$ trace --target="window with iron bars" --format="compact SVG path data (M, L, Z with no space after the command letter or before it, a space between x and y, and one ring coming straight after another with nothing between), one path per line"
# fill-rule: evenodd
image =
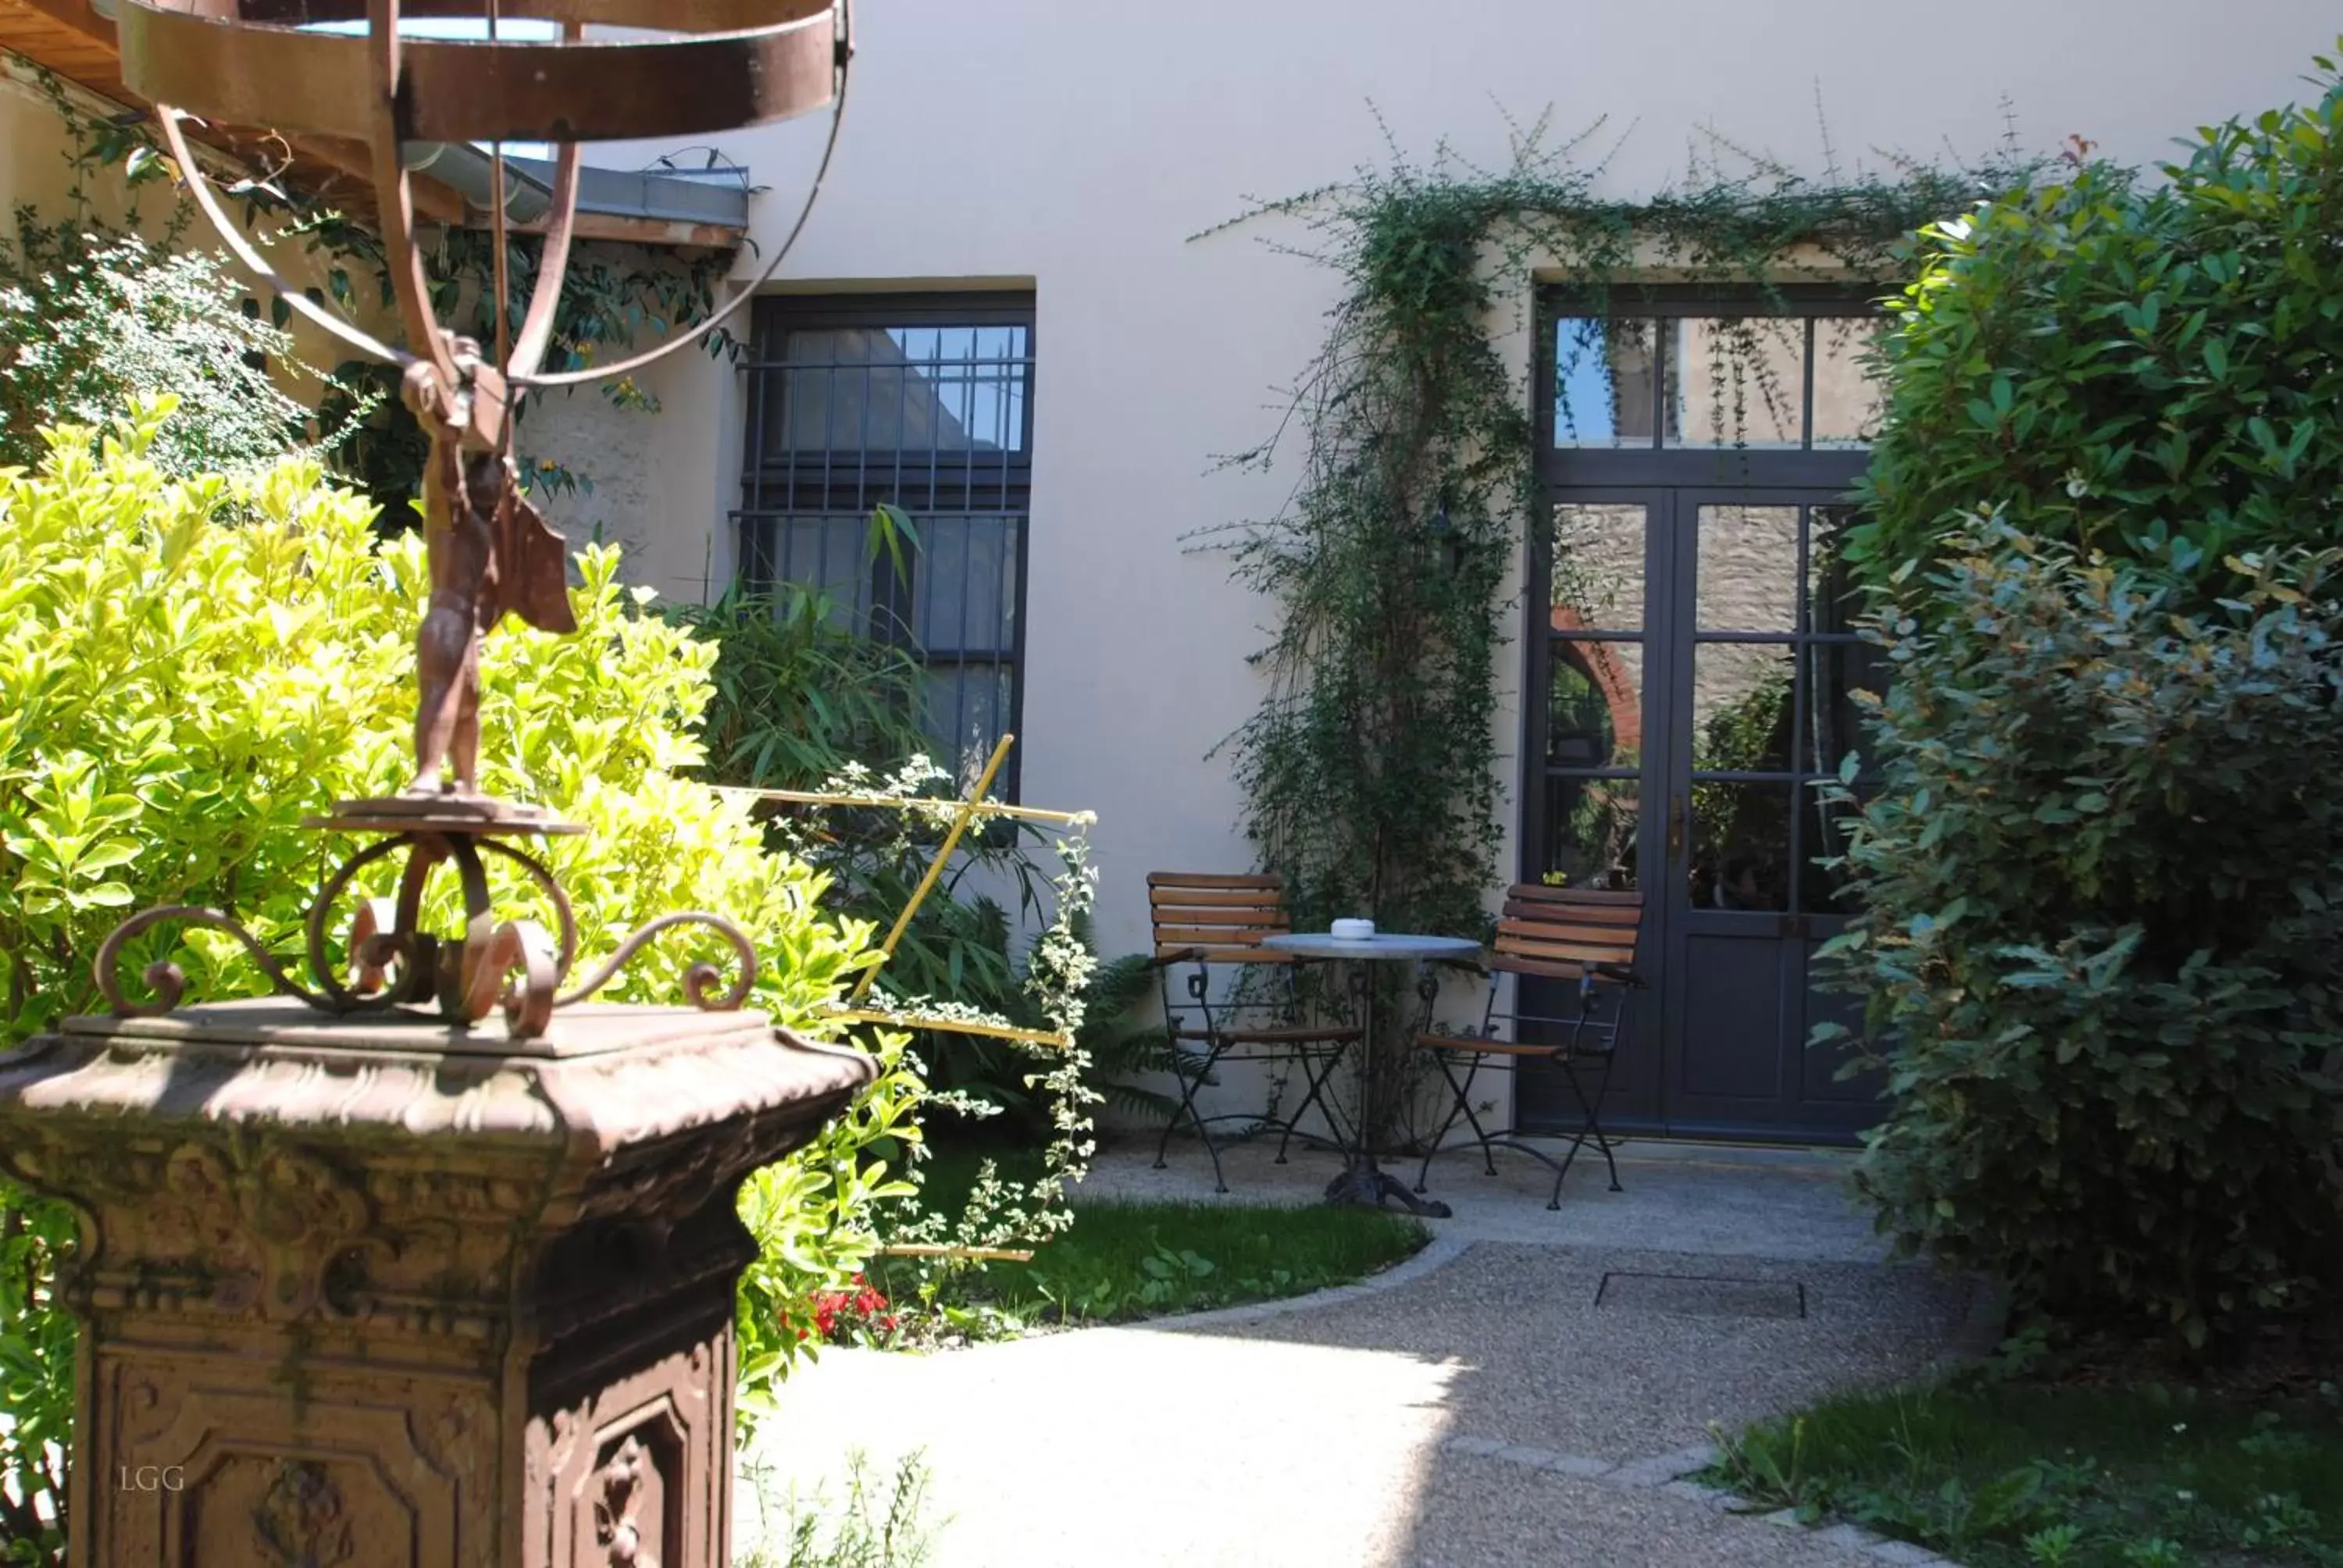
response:
M742 587L757 592L788 582L820 591L840 625L904 648L925 669L925 723L936 759L969 788L1000 738L1020 725L1031 451L1034 308L1031 295L868 296L760 299L756 308L749 379L742 506L736 515ZM888 503L910 517L918 539L902 558L867 548L872 512ZM1003 799L1018 798L1015 754L996 788Z

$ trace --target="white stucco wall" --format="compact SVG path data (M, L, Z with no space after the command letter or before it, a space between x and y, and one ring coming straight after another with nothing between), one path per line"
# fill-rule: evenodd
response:
M1265 474L1211 473L1213 455L1252 447L1274 426L1278 394L1311 359L1337 284L1329 272L1272 247L1307 238L1296 222L1257 222L1192 244L1188 236L1266 199L1307 190L1386 158L1370 100L1409 155L1425 160L1443 137L1484 167L1505 160L1504 109L1526 122L1552 105L1557 141L1607 116L1589 147L1618 194L1649 194L1680 178L1697 126L1817 174L1825 162L1817 97L1841 163L1879 164L1875 149L1985 154L2004 133L2006 112L2033 150L2080 132L2114 157L2152 162L2191 126L2298 95L2311 54L2333 43L2338 21L2323 0L2207 7L2175 0L1977 0L1926 34L1863 0L1666 0L1624 8L1566 0L1464 0L1440 7L1387 0L1197 0L1172 8L1066 0L865 0L846 133L826 193L785 273L799 290L1030 281L1039 305L1023 791L1031 802L1100 810L1101 938L1109 952L1144 945L1146 870L1245 865L1228 764L1204 755L1252 711L1259 691L1243 657L1262 642L1263 608L1228 582L1226 561L1182 543L1194 530L1275 511L1297 477L1290 461ZM737 493L740 376L697 354L658 373L664 415L613 413L585 394L539 413L530 444L593 477L595 495L560 509L639 546L639 576L670 593L698 591L711 560L729 570L728 507ZM764 184L754 237L768 253L793 216L824 125L813 120L717 138ZM1515 693L1492 749L1512 797ZM1506 332L1506 352L1526 377L1528 334ZM645 149L620 148L597 161L631 165Z

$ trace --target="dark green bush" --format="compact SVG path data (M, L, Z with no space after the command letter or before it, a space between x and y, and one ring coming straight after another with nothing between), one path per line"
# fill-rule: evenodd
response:
M1847 987L1868 994L1871 1034L1892 1075L1893 1108L1859 1161L1857 1180L1901 1244L2011 1281L2024 1305L2057 1316L2206 1344L2271 1315L2332 1303L2343 1281L2343 601L2330 575L2338 553L2232 560L2236 597L2198 615L2181 612L2189 590L2133 565L2111 565L1991 524L1961 539L1926 586L1943 613L1928 630L1902 611L1886 627L1896 678L1876 717L1885 788L1852 836L1847 863L1865 909L1825 950Z
M2154 183L2077 155L2070 178L2018 190L1923 233L1921 275L1900 298L1885 347L1890 400L1866 486L1874 519L1854 532L1849 553L1878 582L1906 560L1932 557L1950 521L1981 506L2001 506L2007 522L2030 535L2162 564L2199 583L2217 583L2229 554L2331 541L2343 509L2343 90L2333 60L2318 59L2318 101L2201 131L2194 154Z

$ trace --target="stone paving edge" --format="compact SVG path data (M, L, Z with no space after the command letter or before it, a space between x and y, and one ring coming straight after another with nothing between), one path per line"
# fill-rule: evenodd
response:
M1477 1242L1474 1237L1435 1233L1425 1247L1389 1268L1353 1282L1276 1300L1160 1317L1118 1326L1121 1332L1180 1332L1242 1326L1298 1313L1320 1310L1377 1294L1408 1284L1458 1260Z
M1625 1491L1656 1493L1707 1509L1797 1532L1806 1539L1848 1548L1899 1568L1959 1568L1956 1561L1910 1543L1889 1539L1844 1521L1812 1527L1799 1521L1793 1510L1771 1510L1735 1493L1687 1479L1715 1463L1719 1452L1714 1445L1703 1444L1616 1463L1591 1456L1566 1454L1479 1435L1459 1434L1443 1440L1443 1450L1574 1477Z

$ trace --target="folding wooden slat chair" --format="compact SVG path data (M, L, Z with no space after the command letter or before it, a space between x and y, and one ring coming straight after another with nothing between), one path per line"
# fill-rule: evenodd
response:
M1288 1147L1312 1105L1326 1110L1322 1090L1346 1049L1361 1036L1355 1026L1308 1024L1302 1017L1294 958L1260 946L1263 938L1291 930L1279 879L1263 875L1156 872L1148 877L1154 948L1181 1103L1161 1135L1154 1168L1164 1169L1170 1137L1184 1119L1203 1143L1213 1162L1217 1192L1228 1191L1210 1128L1214 1123L1241 1121L1281 1134L1277 1163L1285 1163ZM1307 1090L1290 1115L1277 1119L1259 1113L1201 1114L1195 1097L1222 1062L1287 1061L1302 1069ZM1184 985L1175 992L1173 970L1185 969Z
M1557 1171L1548 1208L1555 1210L1571 1164L1590 1137L1605 1158L1613 1192L1621 1191L1611 1141L1601 1127L1599 1113L1633 1010L1626 992L1644 985L1634 967L1643 905L1641 892L1583 890L1523 883L1509 889L1490 961L1490 991L1478 1033L1423 1032L1413 1044L1433 1058L1454 1095L1454 1103L1428 1147L1414 1191L1422 1193L1432 1160L1460 1114L1471 1126L1490 1175L1495 1175L1493 1149L1509 1147L1540 1161ZM1479 1070L1516 1072L1524 1062L1552 1062L1559 1068L1582 1113L1582 1124L1562 1161L1520 1141L1517 1127L1486 1131L1473 1108L1470 1091ZM1576 1014L1554 1016L1496 1010L1503 973L1576 982ZM1597 1005L1604 988L1615 989L1607 1019ZM1508 1038L1499 1038L1499 1022L1509 1024Z

